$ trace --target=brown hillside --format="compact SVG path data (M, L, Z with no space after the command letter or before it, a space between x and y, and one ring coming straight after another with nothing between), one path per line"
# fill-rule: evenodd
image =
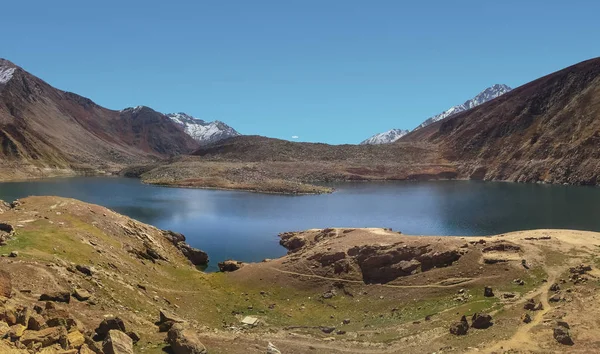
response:
M7 166L16 166L21 169L50 168L48 169L108 168L142 160L150 160L159 157L189 152L197 146L195 142L170 121L167 117L148 108L131 109L120 112L104 108L84 97L57 89L6 60L0 59L0 68L14 70L10 79L4 84L0 83L0 160Z
M596 184L600 183L600 57L577 64L524 85L498 98L470 110L416 131L401 139L402 143L413 142L427 142L437 144L445 157L459 163L462 174L475 178L506 180L527 182L542 181L553 183Z

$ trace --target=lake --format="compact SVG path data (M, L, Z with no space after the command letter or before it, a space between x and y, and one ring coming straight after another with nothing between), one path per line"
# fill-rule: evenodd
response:
M270 195L242 192L172 188L144 185L138 179L81 177L75 178L0 183L0 199L10 201L32 195L54 195L74 198L104 206L141 221L163 229L170 229L184 234L191 245L208 252L211 262L208 270L215 270L217 262L229 258L245 261L259 261L265 258L277 258L287 251L278 244L278 233L311 228L340 227L389 227L406 234L419 235L489 235L519 230L541 228L563 228L600 231L600 188L570 186L471 181L383 182L332 184L338 191L329 195L299 196Z

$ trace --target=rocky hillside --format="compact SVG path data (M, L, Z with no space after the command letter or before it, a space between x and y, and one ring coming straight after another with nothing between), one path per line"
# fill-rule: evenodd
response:
M393 129L382 133L376 134L365 140L360 143L360 145L367 145L386 144L394 142L398 140L405 135L410 132L407 130L397 129Z
M170 119L178 125L190 136L196 140L199 144L204 145L210 144L222 140L241 135L235 129L220 121L207 122L183 113L172 113L167 115Z
M496 99L416 131L404 137L401 142L429 142L437 145L440 152L448 159L455 162L462 176L479 179L530 182L541 181L551 183L586 184L595 185L600 184L600 157L598 153L600 146L600 57L574 65L519 87Z
M84 97L57 89L8 61L0 58L0 159L4 165L1 177L10 177L11 171L24 177L61 170L68 171L87 169L91 170L114 169L133 162L146 161L192 151L198 144L168 118L148 108L115 111L104 108Z

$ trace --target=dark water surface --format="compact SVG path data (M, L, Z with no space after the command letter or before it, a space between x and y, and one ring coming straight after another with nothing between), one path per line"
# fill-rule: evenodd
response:
M184 233L191 245L207 251L211 259L209 270L214 270L218 261L229 258L246 261L255 261L284 255L285 251L278 243L278 232L329 227L389 227L407 234L422 235L487 235L519 230L541 228L564 228L600 231L600 188L586 187L463 181L360 183L333 185L338 191L330 195L304 196L284 196L228 191L170 188L145 185L135 179L117 178L70 178L22 182L0 183L0 199L8 201L32 195L54 195L74 198L104 206L146 223Z

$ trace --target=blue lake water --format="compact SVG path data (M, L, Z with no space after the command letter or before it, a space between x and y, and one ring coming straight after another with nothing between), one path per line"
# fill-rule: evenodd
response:
M0 183L0 199L9 201L32 195L53 195L74 198L104 206L154 226L183 233L191 245L209 252L211 264L208 270L214 270L218 261L230 258L245 261L255 261L282 256L287 252L278 243L278 232L330 227L390 227L405 234L422 235L488 235L519 230L541 228L564 228L600 231L600 188L567 186L470 181L352 183L332 185L338 190L331 195L297 196L270 195L242 192L158 187L143 184L137 179L81 177L76 178Z

